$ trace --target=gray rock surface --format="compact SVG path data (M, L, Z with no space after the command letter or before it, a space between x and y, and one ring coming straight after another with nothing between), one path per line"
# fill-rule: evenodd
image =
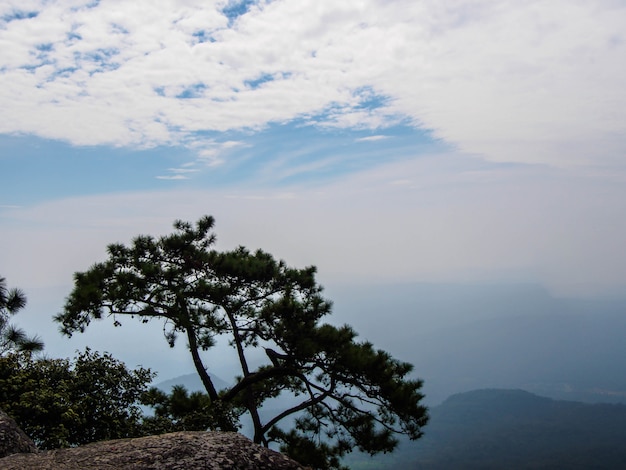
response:
M36 446L33 442L17 425L13 419L2 410L0 410L0 458L17 453L30 453L37 452Z
M121 469L144 470L221 470L229 469L249 470L305 470L302 466L284 455L255 444L239 433L193 431L195 432L179 432L155 436L98 442L75 448L42 451L36 454L16 454L0 459L0 468L4 470L113 470Z

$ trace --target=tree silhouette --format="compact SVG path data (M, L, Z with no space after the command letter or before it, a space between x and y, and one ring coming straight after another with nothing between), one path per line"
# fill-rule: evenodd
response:
M68 298L63 312L56 317L65 335L84 331L92 319L112 318L115 325L121 325L122 317L134 317L144 322L154 319L164 320L164 337L172 347L180 333L185 336L195 366L213 406L229 416L248 414L254 426L254 441L267 446L272 442L279 443L282 450L303 463L319 468L336 468L340 466L340 457L355 448L371 453L393 451L398 433L418 439L427 420L427 410L420 403L422 381L408 379L412 365L394 359L386 352L375 349L371 343L357 341L355 331L347 325L336 327L319 321L331 312L331 303L322 297L322 288L315 280L316 267L294 269L261 250L252 253L242 247L224 252L214 251L213 217L205 216L194 225L180 221L175 222L173 234L156 239L150 236L138 236L129 247L119 244L108 245L108 261L93 265L88 271L76 273L74 289ZM212 347L219 336L226 336L239 362L241 374L231 388L217 393L200 353ZM270 417L262 417L260 411L263 404L272 399L286 396L300 400ZM250 367L249 354L264 347L270 362L255 369ZM289 417L293 428L288 433L278 426ZM225 417L224 428L233 425Z
M36 336L30 337L22 330L9 322L9 318L25 307L26 303L26 296L22 291L16 288L8 289L6 285L6 281L4 277L0 277L0 357L11 352L25 352L29 353L41 351L44 345L40 338Z

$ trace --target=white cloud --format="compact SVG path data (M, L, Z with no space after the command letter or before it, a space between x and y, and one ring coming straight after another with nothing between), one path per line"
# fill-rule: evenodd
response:
M257 129L271 122L285 122L298 117L334 126L379 128L406 118L465 151L485 155L488 159L564 165L622 159L626 148L623 83L626 78L625 43L626 5L617 1L589 2L581 0L502 2L483 0L382 2L378 0L334 2L282 0L258 4L229 27L228 19L220 10L227 3L202 1L130 2L103 1L88 9L86 1L6 2L0 11L3 16L15 10L40 12L36 17L8 22L0 28L0 100L5 118L0 120L0 133L25 132L80 144L149 145L192 143L196 131L242 129ZM245 84L260 77L273 77L255 88ZM372 108L367 101L380 96L388 98Z
M389 137L390 136L382 135L372 135L374 136L369 136L361 138L356 139L357 142L373 142L388 139Z
M195 150L197 157L195 161L187 163L190 165L201 165L209 167L215 167L223 164L225 156L227 156L230 151L237 148L246 146L246 144L242 142L229 140L222 142L218 142L214 140L204 141L206 140L197 139L199 140L191 140L188 144L189 147Z

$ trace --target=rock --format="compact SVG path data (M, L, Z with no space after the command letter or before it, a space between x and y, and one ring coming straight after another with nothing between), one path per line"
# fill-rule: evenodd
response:
M0 410L0 458L13 454L20 453L32 453L37 452L37 448L31 439L19 428L14 420L8 415L4 411Z
M304 470L304 467L282 454L255 444L241 434L226 432L216 432L186 431L154 436L106 441L89 444L81 447L43 451L36 454L17 454L0 459L0 468L4 470L22 470L27 468L31 470L111 470L120 469L145 470L224 470L228 469L239 470L275 470Z

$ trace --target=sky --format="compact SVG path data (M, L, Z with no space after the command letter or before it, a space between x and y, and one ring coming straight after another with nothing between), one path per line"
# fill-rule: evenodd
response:
M320 282L331 290L344 283L479 282L536 282L558 296L624 295L626 284L626 90L626 3L622 0L497 1L493 0L319 0L231 1L3 0L0 11L0 275L26 292L30 303L18 323L41 333L53 354L73 350L78 343L60 339L49 317L59 312L72 287L72 274L104 259L106 244L129 241L138 234L167 235L175 219L194 221L206 213L216 217L217 248L261 248L295 266L317 265ZM112 341L123 352L126 339L97 325L81 341ZM129 328L130 342L139 332Z

